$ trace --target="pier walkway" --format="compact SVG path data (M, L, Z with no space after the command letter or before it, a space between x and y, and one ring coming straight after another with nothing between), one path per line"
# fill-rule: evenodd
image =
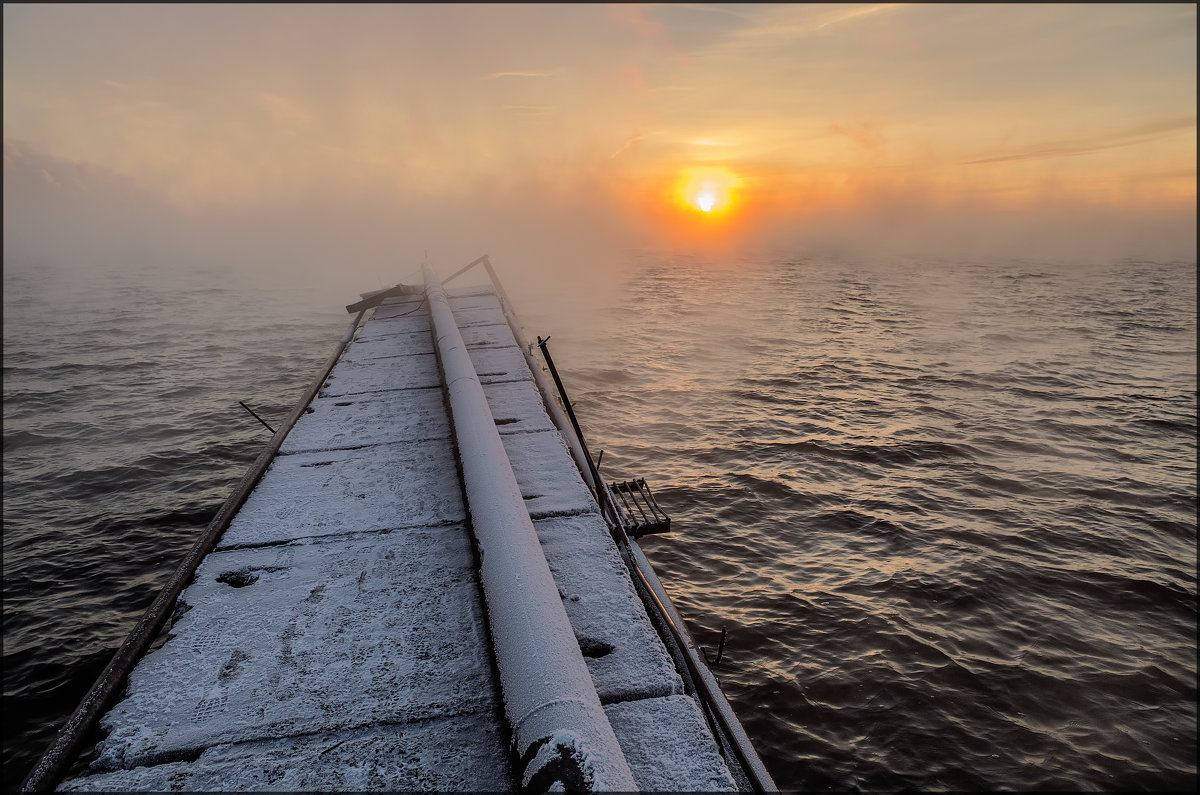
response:
M507 586L481 574L480 546L473 530L481 512L463 483L462 424L452 415L427 294L388 298L375 308L285 439L278 454L182 595L167 640L134 668L122 698L100 721L106 734L87 773L61 783L60 790L457 790L492 791L581 785L553 754L567 754L571 745L516 742L527 716L510 714L522 664L496 658L497 612ZM582 663L618 748L595 752L628 772L640 790L729 790L737 787L696 699L690 694L639 598L600 511L554 422L492 286L446 290L450 310L485 398L575 641L565 665ZM530 658L531 670L561 661Z

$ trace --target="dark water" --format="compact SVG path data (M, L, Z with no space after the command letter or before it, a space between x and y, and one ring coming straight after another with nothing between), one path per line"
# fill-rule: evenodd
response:
M1191 790L1196 785L1196 287L1194 263L1057 266L1052 263L851 263L785 258L734 263L645 256L617 288L580 304L565 283L511 291L531 334L555 333L551 347L604 473L615 479L645 475L674 520L674 534L645 539L645 549L701 644L713 647L723 625L730 637L717 675L781 788L807 790ZM4 784L16 785L266 441L268 433L236 404L243 399L268 420L282 421L349 320L340 307L374 285L350 285L344 293L297 285L248 286L231 273L85 275L5 269L4 283Z

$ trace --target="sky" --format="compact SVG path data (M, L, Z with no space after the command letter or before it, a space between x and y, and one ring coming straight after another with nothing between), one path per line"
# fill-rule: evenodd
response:
M452 266L479 256L601 263L642 252L688 252L726 259L750 254L1115 259L1196 257L1196 6L1192 4L79 4L4 4L4 267L42 262L150 257L185 262L219 259L276 274L431 258Z

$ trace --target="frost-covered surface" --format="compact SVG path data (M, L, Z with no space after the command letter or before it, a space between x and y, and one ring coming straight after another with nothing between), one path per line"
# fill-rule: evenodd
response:
M737 789L728 768L718 750L699 707L690 696L677 696L613 704L606 707L606 713L623 749L638 786L642 792L662 792L733 791Z
M358 336L349 345L342 360L356 363L376 359L391 358L432 353L434 348L427 329L413 329L407 324L385 333L375 332L369 324L361 329ZM391 363L404 368L405 363Z
M496 300L491 296L473 298L453 298L449 300L458 327L462 330L473 327L495 325L508 329L507 321Z
M599 511L597 504L574 467L574 462L560 434L555 431L503 434L501 438L531 516L535 520L555 515L567 515Z
M374 329L388 329L395 328L397 324L401 324L411 322L415 327L424 324L424 328L428 328L427 319L427 313L423 309L424 295L411 295L386 299L382 305L375 310L369 323Z
M335 397L416 388L436 388L440 386L440 375L434 353L408 355L402 366L391 366L379 367L374 359L363 359L359 361L343 361L332 373L319 393L321 397Z
M511 331L507 325L494 324L460 327L461 335L465 344L471 348L508 347L517 347Z
M167 642L136 666L123 700L105 716L94 775L65 783L65 790L505 790L514 786L492 649L484 621L479 581L424 298L413 296L387 300L364 325L213 552L181 598L181 611ZM484 288L451 291L449 301L521 496L555 586L547 598L563 606L588 679L617 740L641 789L698 790L720 788L730 780L693 700L681 694L682 684L642 608L595 504L546 410L494 295ZM548 786L611 768L607 747L581 735L553 731L529 753L547 758L521 768ZM528 728L554 724L553 713L594 708L579 702L547 702L515 720Z
M501 434L526 433L536 431L555 431L555 427L546 412L541 401L540 393L532 380L484 384L484 391L495 422Z
M605 523L599 514L592 514L546 519L535 523L536 530L597 691L603 703L649 698L683 693L683 683L636 595Z
M468 351L481 383L486 384L508 381L532 381L532 376L524 357L519 347L489 347L469 346Z
M128 686L129 696L104 717L101 726L112 733L100 744L98 766L121 767L178 759L179 755L221 744L489 711L495 695L469 535L461 525L350 536L310 543L210 553L181 599L188 609L174 626L170 640L135 667Z
M408 389L396 391L338 398L317 398L310 406L312 411L301 416L285 440L280 451L282 455L306 451L341 449L398 442L440 439L449 439L450 431L440 389Z
M354 449L333 450L277 456L222 537L218 548L271 544L287 541L361 531L435 525L466 521L453 453L448 441L438 440L434 442L405 442Z
M378 725L363 729L215 746L204 751L195 761L170 763L85 777L66 783L62 791L141 791L145 792L188 791L457 791L492 792L510 789L511 783L505 740L498 720L492 715L472 714L392 725Z

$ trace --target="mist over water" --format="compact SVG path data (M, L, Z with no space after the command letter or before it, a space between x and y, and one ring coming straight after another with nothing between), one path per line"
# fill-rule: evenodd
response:
M550 346L591 447L610 481L644 476L673 520L673 534L646 538L642 545L700 644L714 650L723 625L729 637L717 676L779 786L800 790L1004 789L1190 790L1196 783L1196 288L1194 263L1130 261L1092 266L1046 261L857 260L781 256L729 259L642 254L618 269L596 268L568 278L550 266L529 267L492 254L530 337L552 335ZM269 421L282 421L350 320L342 308L361 291L416 278L416 267L380 273L380 283L262 279L228 266L210 268L9 269L4 274L4 541L5 785L16 786L270 436L237 402L243 400ZM466 262L434 263L444 275Z

